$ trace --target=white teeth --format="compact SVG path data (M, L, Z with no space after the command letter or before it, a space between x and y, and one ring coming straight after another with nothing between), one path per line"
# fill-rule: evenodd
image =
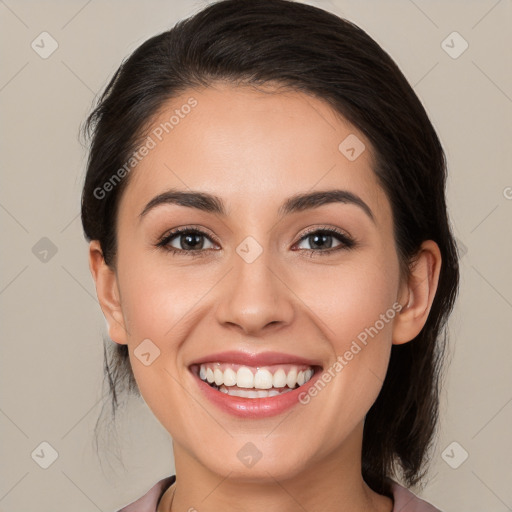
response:
M254 375L250 369L243 366L238 369L237 374L237 386L243 388L254 388Z
M291 388L295 387L297 380L297 370L294 368L288 372L287 379L287 386Z
M279 368L273 373L274 368L270 367L260 368L255 369L245 366L233 365L229 366L228 363L207 363L199 365L199 376L202 380L215 385L220 389L222 386L249 389L276 391L272 388L282 389L287 387L286 391L294 389L297 385L301 386L310 380L315 371L311 368L298 370L301 367L294 367L290 364L286 365L287 372L283 367ZM274 392L273 394L264 396L275 396Z
M224 382L223 382L225 386L235 386L237 383L237 375L233 369L229 368L227 368L224 372Z
M215 383L217 386L221 386L219 385L223 384L223 373L220 369L216 368L215 370L214 368L214 375Z
M254 387L260 389L268 389L272 388L273 384L273 379L272 375L268 370L264 369L258 369L255 375L254 380ZM275 388L276 387L274 383Z
M287 389L281 392L275 389L265 390L250 390L234 388L228 388L224 385L220 385L219 391L225 394L232 396L247 398L263 398L272 397L292 391L292 389Z
M283 369L278 369L274 375L273 376L273 387L278 388L285 387L287 383L287 377Z

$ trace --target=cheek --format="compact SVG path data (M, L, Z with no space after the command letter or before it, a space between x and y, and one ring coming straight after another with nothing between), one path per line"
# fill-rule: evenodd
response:
M322 332L332 352L332 362L326 373L325 378L330 389L328 393L333 403L338 405L329 412L325 412L325 424L333 427L333 437L338 430L344 432L348 425L354 427L365 415L379 394L386 374L392 343L392 326L397 313L397 295L399 272L397 260L390 255L385 268L373 257L365 261L362 257L355 263L328 275L316 274L315 288L310 288L305 303L310 304L315 313L321 321L316 324L322 327Z
M170 343L182 326L187 323L190 316L194 311L201 296L205 294L214 282L201 269L173 264L166 262L165 257L146 256L138 258L134 257L131 261L125 260L124 265L119 264L119 278L122 283L122 294L123 314L129 329L129 336L133 343L139 338L146 338L165 339Z
M168 403L174 403L179 409L187 410L186 396L175 382L183 379L182 347L187 346L187 341L195 327L204 321L206 296L218 280L217 272L205 273L204 269L168 264L165 257L156 258L147 254L137 255L125 250L123 259L118 261L118 272L122 296L123 314L129 335L128 340L131 366L140 391L145 401L159 418L166 418L169 412L166 408ZM146 365L147 359L153 361ZM149 352L149 356L142 356Z
M321 268L314 273L310 273L298 293L321 321L316 324L323 326L323 331L337 354L343 353L357 337L364 338L364 333L370 328L375 335L373 327L376 325L380 339L387 338L390 342L392 321L395 315L393 307L397 298L398 282L398 263L391 254L385 269L374 256L357 258L345 265L328 272Z

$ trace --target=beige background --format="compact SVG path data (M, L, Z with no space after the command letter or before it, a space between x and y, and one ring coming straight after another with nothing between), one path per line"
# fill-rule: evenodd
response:
M102 467L93 450L92 430L101 407L102 340L105 324L87 265L87 245L83 237L79 216L79 202L86 153L77 140L78 127L90 110L96 93L102 89L122 60L147 38L172 26L176 21L201 9L204 1L30 1L0 0L1 74L0 78L2 187L0 193L0 217L2 237L0 288L1 335L0 412L1 449L0 512L112 511L142 495L153 483L174 471L170 438L143 402L131 401L120 417L119 439L125 468L116 462L114 454ZM389 0L383 1L334 0L310 2L356 22L381 44L397 62L427 109L445 147L449 163L448 203L454 231L464 250L459 301L450 322L451 362L443 393L441 430L428 482L421 494L446 512L501 512L512 510L512 345L511 341L512 319L512 161L510 152L512 95L511 50L512 0L466 1ZM470 46L457 59L446 54L441 42L456 30ZM45 30L58 42L58 49L45 60L30 45ZM38 465L51 451L39 445L47 441L59 454L46 470ZM57 252L42 259L43 236L51 240ZM470 456L455 470L451 466L461 462L465 450ZM461 39L448 44L460 50Z

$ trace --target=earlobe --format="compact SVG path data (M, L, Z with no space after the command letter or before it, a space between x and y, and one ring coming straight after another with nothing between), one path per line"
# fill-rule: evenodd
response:
M122 311L119 290L115 271L105 263L105 262L99 241L94 240L90 242L89 251L89 267L95 283L97 296L108 326L108 333L110 338L117 343L122 344L127 344L127 333L124 318Z
M417 255L411 267L409 277L402 287L399 300L403 307L395 318L393 329L393 344L402 344L414 339L420 332L427 320L437 289L442 260L440 250L437 244L432 239L423 242Z

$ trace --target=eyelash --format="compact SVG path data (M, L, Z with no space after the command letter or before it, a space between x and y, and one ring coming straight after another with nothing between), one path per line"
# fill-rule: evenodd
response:
M213 249L187 250L174 248L168 245L173 239L179 235L186 234L195 234L203 236L209 239L214 243L216 243L209 235L200 229L189 227L182 227L174 230L165 234L155 245L160 248L173 254L180 255L185 255L193 257L200 257L205 256L205 253ZM331 254L340 250L347 250L356 246L356 241L345 233L335 228L322 228L317 227L305 232L295 245L301 242L314 234L333 235L342 243L334 248L324 250L306 249L298 249L298 250L311 252L311 258L315 253L322 256Z

